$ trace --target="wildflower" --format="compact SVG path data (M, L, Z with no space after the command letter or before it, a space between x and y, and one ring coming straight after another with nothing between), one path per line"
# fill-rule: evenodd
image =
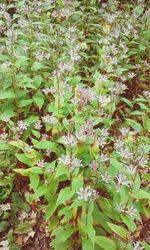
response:
M64 145L72 147L77 144L77 142L74 136L68 133L68 134L64 136L63 135L61 139L62 139Z
M2 120L5 122L10 122L10 117L9 116L5 116L5 118L4 116Z
M131 207L127 207L125 211L125 213L129 215L131 218L135 218L135 217L137 214L137 209L135 209L132 205Z
M87 202L94 200L98 195L96 190L92 190L90 186L86 187L85 190L82 186L79 190L78 192L77 190L78 198L79 200L83 200Z
M118 150L122 158L127 159L131 159L133 155L128 149L129 148L120 148L122 149Z
M102 148L107 144L106 139L105 137L98 137L97 139L99 144Z
M118 192L122 186L126 186L129 187L130 183L127 178L123 173L119 173L116 177L117 181L117 185L119 189Z
M35 121L34 127L35 129L40 130L42 127L41 121L39 119L36 123Z
M110 179L111 181L111 176L106 173L102 174L101 175L102 181L106 182L104 183L109 183Z
M71 164L71 160L69 155L63 155L62 153L61 157L58 158L58 162L59 164L70 165Z
M42 141L43 141L47 139L48 137L48 135L46 134L42 134L41 142Z
M100 156L101 161L104 162L108 161L110 159L106 156L108 155L102 154Z
M83 166L82 165L81 160L77 158L73 157L71 157L68 155L63 155L62 153L61 157L58 158L58 163L61 164L66 165L68 167L72 167L70 168L75 169L77 167Z
M147 159L146 159L143 157L139 159L138 164L139 166L144 167L146 166L148 162Z
M26 129L27 131L28 126L29 126L27 122L21 120L17 122L17 127L19 131L20 134L24 132Z
M94 172L97 170L98 165L96 161L95 160L91 162L90 165L91 170Z
M7 250L11 249L9 247L9 241L7 240L2 240L4 241L0 241L0 249ZM2 248L1 249L1 247L2 247Z
M137 75L133 72L129 72L128 75L129 78L131 79L135 77Z
M118 138L114 144L114 148L117 150L120 150L122 147L123 149L124 143L119 137L119 140Z
M85 135L84 131L80 130L82 131L77 132L79 131L77 131L74 133L77 139L78 140L84 142L86 139L86 133Z
M52 88L48 88L42 89L42 92L46 95L48 95L50 93L51 94L55 93L55 90L51 87Z
M116 206L116 210L120 213L124 213L126 206L122 204L117 204Z
M4 204L0 205L0 209L3 211L6 211L11 210L10 204L8 203L6 204Z
M45 164L44 160L39 160L36 164L38 167L43 168L44 168L44 164Z
M133 242L133 250L141 250L145 248L143 247L141 247L139 242Z
M7 134L4 130L4 132L0 134L0 139L5 140L6 140L8 136L8 132Z
M9 29L6 34L8 38L9 40L10 38L11 43L14 43L17 39L18 35L16 31L12 29Z
M33 146L29 145L26 145L25 148L25 152L30 153L32 150Z
M55 120L54 115L51 115L47 114L46 116L42 117L43 122L50 124L52 124Z
M106 96L102 95L98 97L98 100L101 106L104 107L108 105L109 104L111 100L110 101L110 96Z
M121 134L124 136L125 136L129 133L130 129L128 128L123 128L123 126L120 130Z
M143 93L144 97L149 99L150 97L150 91L143 91Z
M137 166L132 165L134 164L129 164L131 165L127 166L127 170L131 173L130 174L134 175L135 174L137 170Z

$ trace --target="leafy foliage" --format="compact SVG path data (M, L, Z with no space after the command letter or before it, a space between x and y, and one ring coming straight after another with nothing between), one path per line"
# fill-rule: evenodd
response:
M46 239L41 244L43 249L67 250L74 249L92 250L103 249L117 250L124 249L132 250L149 249L150 237L148 230L150 211L149 179L150 124L149 111L150 106L149 77L149 52L150 6L148 2L143 0L131 1L103 1L92 0L88 1L52 0L25 0L17 1L13 0L0 4L1 19L0 23L1 43L0 54L0 122L0 157L1 161L0 172L0 199L2 203L0 215L0 231L3 235L0 245L6 249L22 249L22 246L32 249L32 239ZM33 249L40 249L36 244ZM14 225L12 230L9 225ZM44 234L43 238L39 234Z

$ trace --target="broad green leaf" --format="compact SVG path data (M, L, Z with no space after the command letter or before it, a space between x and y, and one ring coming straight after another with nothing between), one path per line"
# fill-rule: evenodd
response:
M104 249L106 250L110 249L108 250L117 250L117 247L114 241L106 237L102 236L96 236L95 239L96 244L97 244Z
M62 189L59 194L57 200L56 205L58 206L71 198L74 194L74 190L72 190L68 187L67 187L63 189Z
M39 62L34 62L31 69L33 70L31 71L36 71L42 68L43 66L43 64Z
M35 103L38 107L40 109L41 109L44 103L44 97L42 93L40 92L42 91L40 91L36 92L36 93L33 97L33 99Z
M136 192L134 192L130 195L133 197L137 199L149 199L150 201L150 193L142 189L140 189Z
M15 98L16 96L13 92L9 92L5 91L6 92L0 92L0 100L12 98Z
M82 242L82 249L85 250L94 250L93 244L91 240L92 239L83 239Z
M39 187L36 191L34 195L35 200L42 196L46 194L47 190L47 186L43 185Z
M30 160L32 159L29 159L25 154L21 154L17 153L15 155L18 160L23 163L29 166L32 166L33 164L34 163Z
M111 223L109 222L107 222L108 226L110 227L113 232L122 238L126 240L128 239L128 232L123 226L119 226Z
M39 175L35 173L31 173L29 176L30 180L30 185L32 189L33 187L34 192L36 190L39 184Z

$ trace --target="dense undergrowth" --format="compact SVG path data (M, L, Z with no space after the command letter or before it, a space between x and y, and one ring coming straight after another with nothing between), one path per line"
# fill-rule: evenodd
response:
M68 0L32 0L17 1L0 1L0 97L0 210L0 232L1 236L0 249L7 250L27 249L82 250L133 250L150 249L150 208L149 180L150 120L149 116L150 100L149 82L150 20L150 2L145 0L124 1Z

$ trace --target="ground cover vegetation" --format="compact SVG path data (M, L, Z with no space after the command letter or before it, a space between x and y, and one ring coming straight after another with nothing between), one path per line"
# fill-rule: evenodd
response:
M149 170L150 132L150 119L149 115L150 101L149 75L150 39L150 2L142 0L127 1L105 0L98 1L94 0L27 0L0 1L0 203L0 249L5 250L34 249L53 250L150 250L150 197L149 188L150 174Z

